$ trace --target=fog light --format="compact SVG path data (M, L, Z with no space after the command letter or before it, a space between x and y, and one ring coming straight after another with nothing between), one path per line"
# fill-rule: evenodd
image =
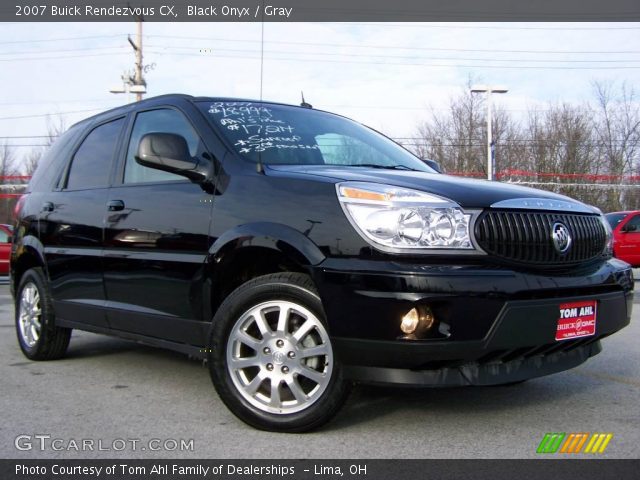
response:
M400 328L403 333L407 335L411 335L415 334L418 335L425 333L433 327L435 322L435 317L430 307L426 306L413 307L412 309L402 317Z
M432 328L434 324L435 320L435 318L431 308L427 307L426 307L422 310L421 321L421 325L424 330L428 330Z
M408 335L414 333L417 329L420 322L420 316L416 308L412 308L408 313L403 316L401 323L400 328L402 332Z

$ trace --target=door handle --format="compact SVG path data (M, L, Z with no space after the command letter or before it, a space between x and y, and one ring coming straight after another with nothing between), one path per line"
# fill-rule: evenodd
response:
M53 212L55 208L54 204L51 202L47 202L49 201L42 203L42 211L47 212Z
M108 211L114 212L117 211L122 211L125 207L125 205L123 201L119 200L112 200L107 203Z

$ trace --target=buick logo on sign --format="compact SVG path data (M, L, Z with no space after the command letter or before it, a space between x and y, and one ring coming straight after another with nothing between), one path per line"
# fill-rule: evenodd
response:
M552 227L552 236L554 247L561 255L567 252L571 246L572 240L569 230L564 224L560 222L555 222Z

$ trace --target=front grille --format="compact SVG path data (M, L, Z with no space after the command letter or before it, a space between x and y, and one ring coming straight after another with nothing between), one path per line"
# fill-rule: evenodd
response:
M494 350L487 353L475 360L471 361L464 359L454 359L434 361L429 362L420 366L415 370L435 370L447 368L455 368L466 365L472 364L476 364L480 366L489 365L502 364L512 362L522 362L534 357L546 359L550 356L558 354L567 353L579 348L584 348L606 337L611 334L604 334L602 335L568 340L535 346L526 346L512 349Z
M515 263L545 266L567 266L585 262L600 256L604 249L606 241L606 231L598 216L562 213L532 212L488 211L481 214L476 223L475 235L478 245L490 255ZM562 223L569 231L572 243L566 252L560 253L553 243L552 228L556 222Z
M607 336L603 335L562 341L535 347L523 347L511 350L500 350L491 352L478 359L477 363L482 365L492 363L504 363L512 361L519 361L538 356L544 357L558 353L565 353L581 347L585 347Z

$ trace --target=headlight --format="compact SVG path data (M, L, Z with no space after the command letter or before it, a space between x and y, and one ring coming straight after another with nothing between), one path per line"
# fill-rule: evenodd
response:
M403 249L422 250L447 249L474 250L469 231L471 215L463 211L461 207L451 200L423 192L399 187L361 182L345 182L337 185L338 197L348 218L365 239L375 245L384 249Z

